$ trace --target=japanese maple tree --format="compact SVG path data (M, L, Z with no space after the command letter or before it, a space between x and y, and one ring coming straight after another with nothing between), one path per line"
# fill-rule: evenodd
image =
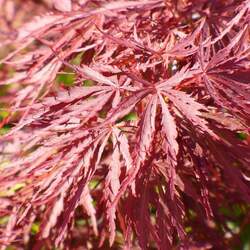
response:
M105 249L228 249L238 244L238 237L228 237L229 228L226 222L229 215L220 211L236 204L243 207L249 222L250 186L250 155L249 144L250 100L250 42L249 38L250 2L234 0L142 0L138 1L78 0L52 0L34 4L43 6L47 13L32 18L16 30L10 29L2 34L1 47L9 50L8 54L2 58L1 88L7 89L1 104L7 115L1 120L1 126L12 128L0 138L0 216L7 219L0 228L0 244L4 248L10 245L20 249ZM5 73L11 69L12 74Z

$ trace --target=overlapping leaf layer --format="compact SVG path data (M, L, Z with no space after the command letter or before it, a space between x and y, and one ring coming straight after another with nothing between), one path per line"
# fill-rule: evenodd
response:
M24 244L29 244L31 249L53 248L74 249L78 233L88 249L105 248L106 240L117 250L120 243L125 249L176 249L227 249L232 242L223 238L223 232L214 222L222 220L223 215L218 213L220 206L233 203L250 204L249 169L250 157L249 140L240 140L236 135L248 135L250 107L249 62L250 50L249 35L250 1L197 0L193 1L176 0L102 1L53 1L55 10L32 20L16 31L15 36L2 41L2 47L12 44L15 49L2 59L3 66L15 69L13 76L3 78L0 84L9 87L9 114L2 123L11 125L13 129L0 138L1 156L0 193L0 215L9 218L0 232L0 243L4 246L13 245L23 249ZM76 233L75 226L81 219L86 225ZM35 236L30 234L32 228L39 223L39 229ZM191 226L192 234L187 231Z

